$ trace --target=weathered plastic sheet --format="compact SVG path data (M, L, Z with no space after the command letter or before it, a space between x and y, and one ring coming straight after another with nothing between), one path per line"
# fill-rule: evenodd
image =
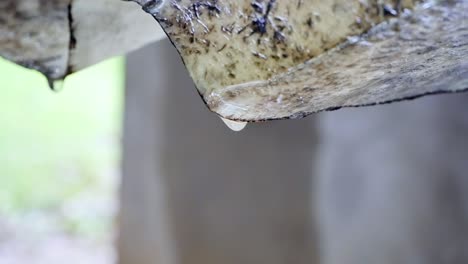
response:
M259 1L242 1L136 0L158 20L180 53L201 95L210 109L226 119L241 121L255 121L303 117L309 114L325 110L385 103L436 93L461 91L468 88L468 1L424 1L410 11L413 1L403 1L399 6L398 1ZM399 17L397 11L404 10Z
M0 5L0 56L29 68L35 69L41 72L51 80L64 78L68 74L113 56L121 55L161 38L165 37L159 26L155 24L151 16L144 14L136 4L117 0L1 0Z
M64 76L67 70L67 65L69 54L69 45L70 40L69 21L68 22L70 0L2 0L0 3L0 56L29 68L33 68L54 79Z
M314 112L349 107L378 104L413 98L428 94L463 91L468 88L468 0L423 1L415 6L416 0L337 0L333 1L313 0L282 1L276 0L209 0L205 1L183 0L135 0L160 23L180 53L202 97L210 109L225 119L237 121L254 121L302 117ZM132 3L115 0L5 0L0 3L0 56L44 73L51 81L112 56L122 54L164 37L157 23Z

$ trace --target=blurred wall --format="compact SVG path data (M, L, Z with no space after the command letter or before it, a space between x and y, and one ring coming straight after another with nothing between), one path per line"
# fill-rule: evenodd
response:
M314 197L318 209L317 213L321 238L323 262L327 264L395 264L399 263L418 264L457 264L468 263L468 94L452 94L425 97L417 100L369 108L349 109L322 114L319 122L321 143Z
M125 128L124 134L122 198L120 223L119 256L121 264L139 263L222 264L290 264L305 264L316 263L316 251L312 227L310 192L310 182L313 169L311 162L315 156L316 132L313 119L249 125L242 133L231 132L219 118L206 109L175 50L167 40L135 53L128 58Z
M468 96L463 94L433 96L411 101L382 106L354 109L318 114L303 120L276 122L251 125L241 133L230 132L217 117L205 109L170 43L163 42L133 54L128 63L123 171L120 249L120 263L180 263L184 264L277 263L318 263L319 256L324 264L468 264Z

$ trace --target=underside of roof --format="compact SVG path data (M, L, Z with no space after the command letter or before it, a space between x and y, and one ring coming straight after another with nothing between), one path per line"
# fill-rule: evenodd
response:
M204 1L184 0L138 0L130 1L108 0L95 1L81 0L5 0L0 3L0 55L21 65L38 70L51 79L58 79L111 56L123 54L149 43L168 36L181 56L200 94L210 110L224 118L237 121L257 121L301 117L320 111L393 102L431 94L462 91L468 88L468 0L337 0L333 1L313 0L282 1L276 0L208 0Z

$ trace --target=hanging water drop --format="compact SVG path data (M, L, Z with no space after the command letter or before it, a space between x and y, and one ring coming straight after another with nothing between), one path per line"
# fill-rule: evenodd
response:
M247 122L242 122L234 121L223 118L221 118L224 123L232 130L236 132L242 131L246 126L247 124Z
M50 78L47 78L48 85L51 90L55 92L59 92L63 90L64 85L65 81L64 79L59 80Z

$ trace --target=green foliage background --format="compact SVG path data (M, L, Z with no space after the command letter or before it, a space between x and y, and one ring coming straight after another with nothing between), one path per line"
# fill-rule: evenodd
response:
M0 60L0 215L19 215L34 212L51 212L55 215L59 215L64 225L74 229L89 231L108 225L114 209L102 208L115 202L115 194L118 178L118 169L124 76L124 58L115 58L70 76L65 80L62 91L55 93L49 89L45 78L38 73L18 66L4 60Z

